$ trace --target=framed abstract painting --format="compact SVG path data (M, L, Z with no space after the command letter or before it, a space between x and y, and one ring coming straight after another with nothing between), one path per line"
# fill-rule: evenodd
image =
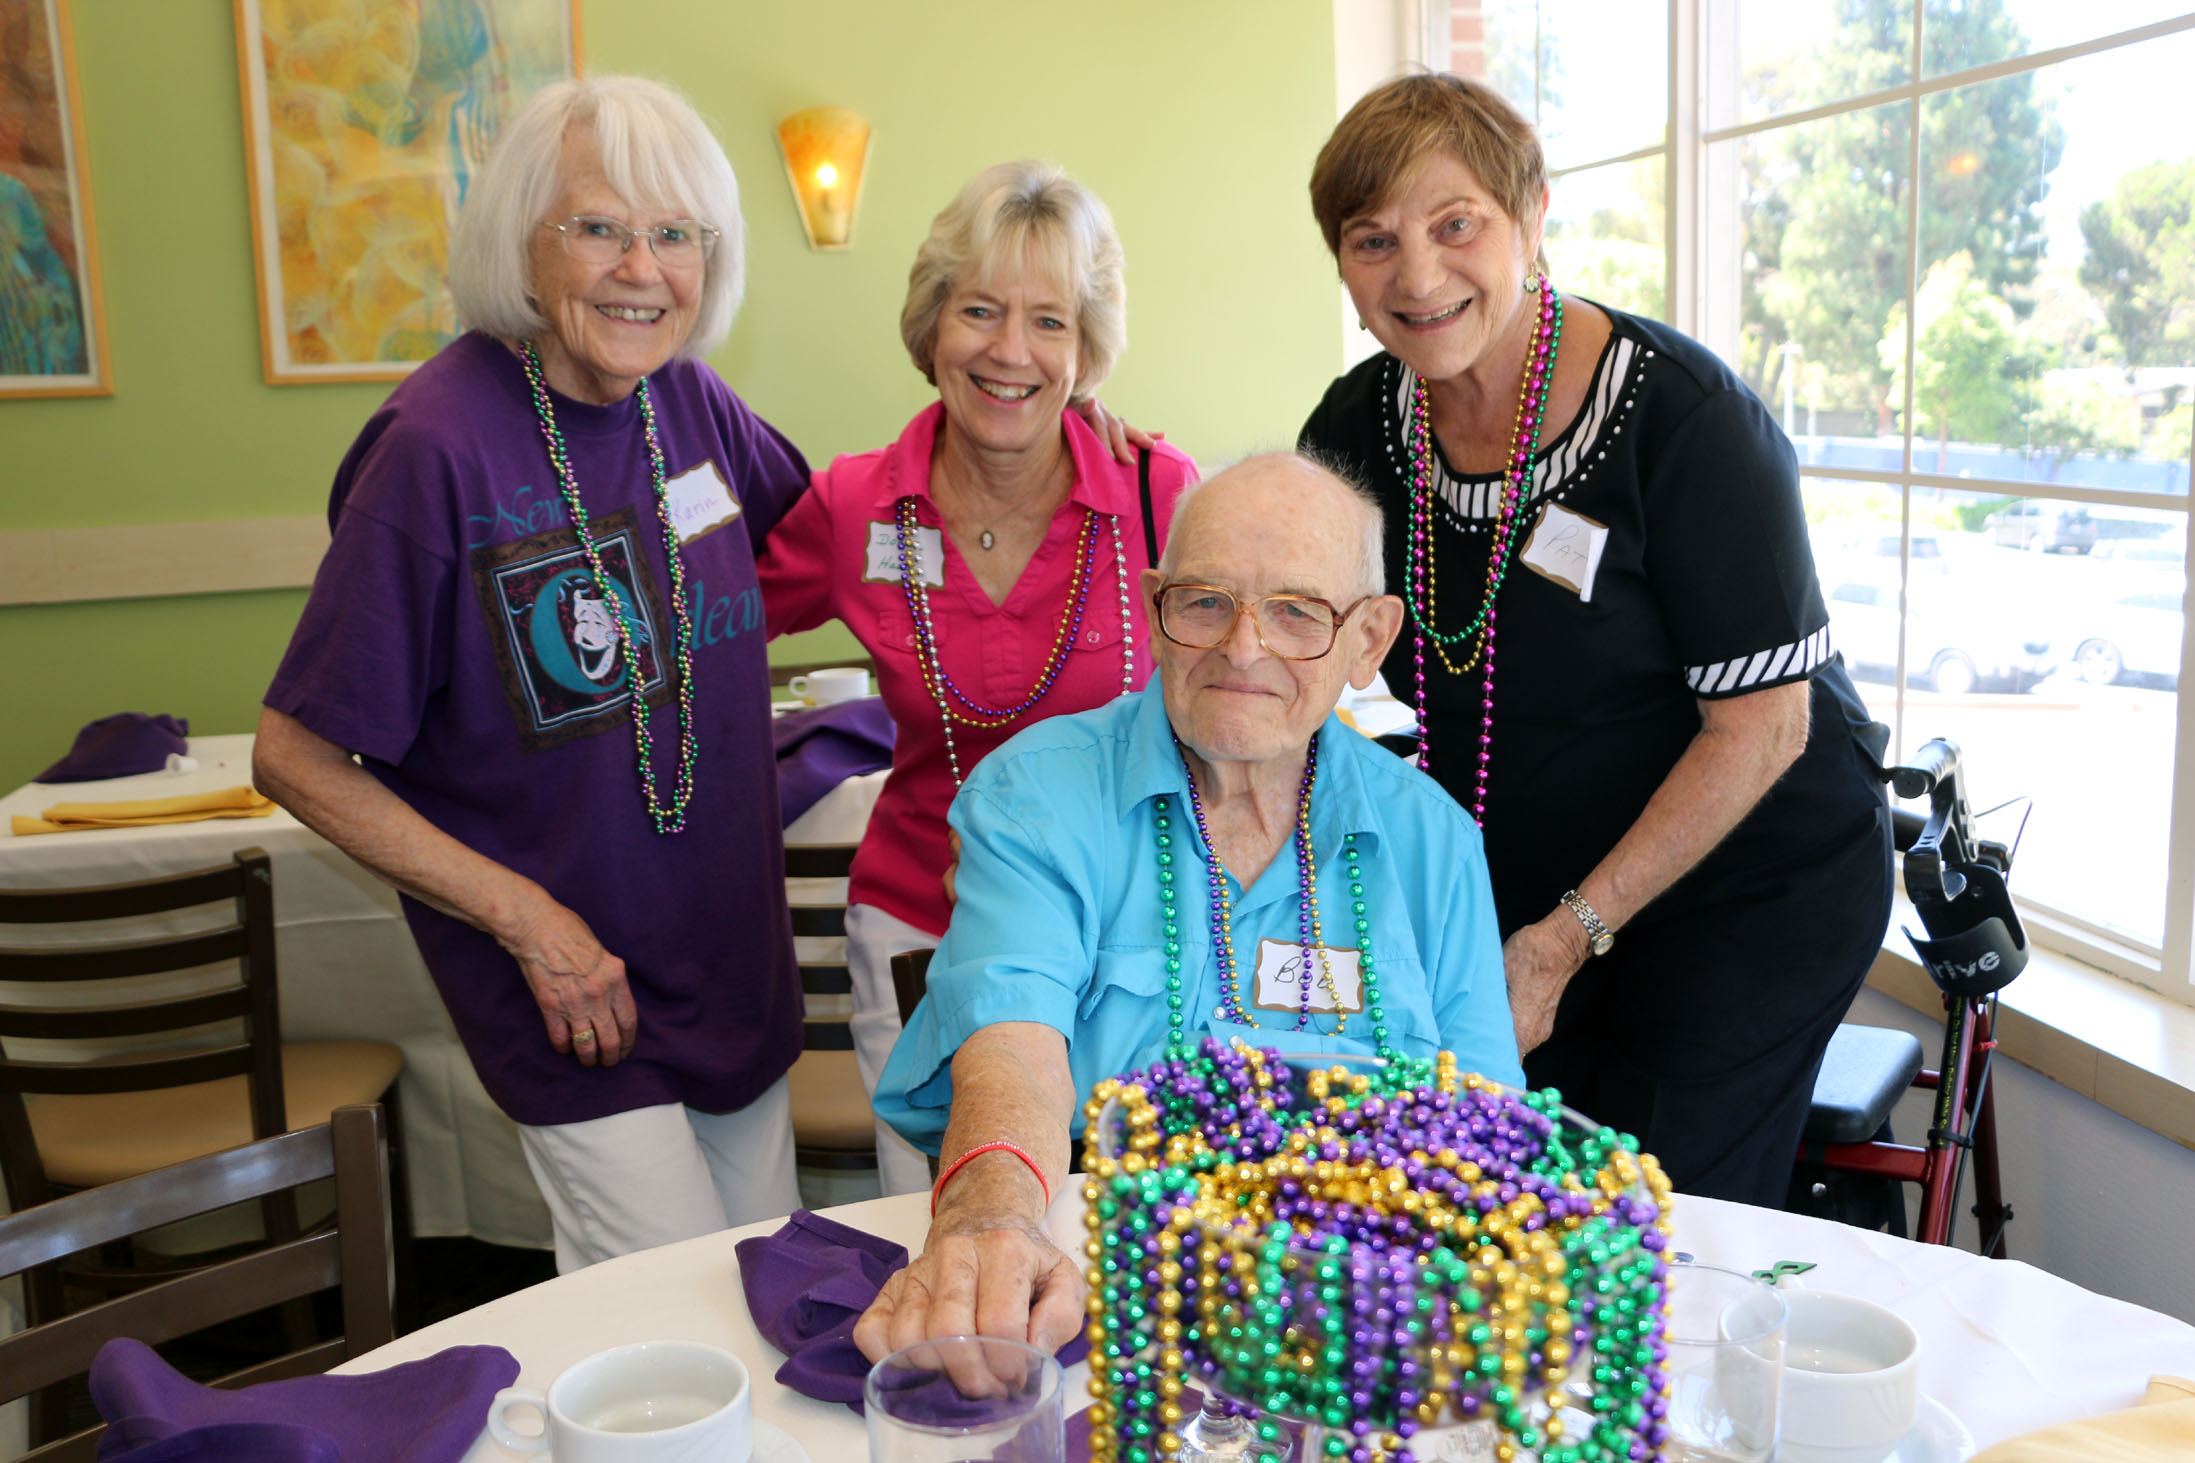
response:
M446 282L448 241L467 191L505 121L545 85L574 74L578 64L577 0L235 0L265 377L271 383L397 379L433 355L460 332Z
M111 393L82 125L66 0L0 0L0 398L105 395Z

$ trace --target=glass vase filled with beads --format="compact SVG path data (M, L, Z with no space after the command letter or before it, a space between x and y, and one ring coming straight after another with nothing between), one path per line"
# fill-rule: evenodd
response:
M1085 1154L1093 1463L1154 1463L1202 1454L1215 1409L1184 1405L1190 1386L1219 1401L1218 1416L1242 1412L1268 1453L1293 1445L1300 1463L1387 1463L1478 1456L1514 1463L1578 1463L1656 1458L1665 1439L1664 1292L1669 1187L1657 1164L1630 1140L1564 1109L1554 1093L1521 1093L1457 1070L1453 1059L1296 1058L1211 1039L1136 1073L1098 1084L1088 1103Z

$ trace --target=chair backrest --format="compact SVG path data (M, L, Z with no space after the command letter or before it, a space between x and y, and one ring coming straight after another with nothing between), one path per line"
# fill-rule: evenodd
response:
M926 948L893 955L891 963L895 997L903 1027L909 1022L926 991L926 974L934 950Z
M202 1028L214 1023L242 1020L242 1038L204 1049L132 1050L76 1061L30 1060L0 1050L0 1162L14 1207L26 1208L53 1198L23 1104L23 1094L78 1094L140 1091L246 1075L254 1135L266 1139L287 1130L282 1077L271 862L263 850L247 847L225 865L171 876L106 886L35 890L0 890L0 925L57 924L164 914L225 902L234 915L214 928L115 942L46 946L0 945L0 981L61 983L150 976L234 961L235 982L183 994L145 994L125 1002L96 1004L0 1004L0 1037L97 1043Z
M340 1290L344 1335L222 1379L224 1387L315 1373L393 1340L392 1223L383 1112L377 1104L337 1108L328 1124L249 1144L54 1200L0 1219L0 1276L26 1272L76 1252L213 1210L333 1176L336 1198L335 1226L170 1279L0 1340L0 1400L13 1399L86 1371L105 1342L125 1335L154 1345L266 1307L333 1288ZM67 1439L35 1457L90 1457L94 1432Z
M805 1031L806 1049L813 1051L853 1051L850 1024L852 986L843 948L846 906L843 882L849 875L857 843L786 845L786 873L789 880L835 881L829 896L819 901L796 889L791 900L791 919L797 942L840 941L832 956L818 958L803 952L799 964L802 986L809 1008Z

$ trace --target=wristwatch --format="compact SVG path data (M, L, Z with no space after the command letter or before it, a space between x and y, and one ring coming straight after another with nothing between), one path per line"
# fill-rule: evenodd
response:
M1615 935L1602 920L1589 902L1574 889L1563 894L1561 900L1581 922L1587 935L1592 955L1597 956L1605 955L1614 947Z

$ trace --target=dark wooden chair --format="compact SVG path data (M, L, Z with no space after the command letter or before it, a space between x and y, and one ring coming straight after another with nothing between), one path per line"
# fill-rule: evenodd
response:
M0 927L156 917L173 924L179 912L197 909L196 929L136 939L35 946L0 945L0 980L54 990L46 999L0 1006L0 1175L16 1210L301 1128L323 1124L338 1106L380 1101L396 1127L395 1086L404 1058L391 1044L363 1041L281 1042L272 872L264 851L245 848L224 866L147 880L87 888L0 891ZM156 1276L118 1247L102 1258L71 1261L64 1276L70 1287L107 1295L141 1286ZM33 1326L55 1322L64 1312L63 1270L49 1264L26 1277L26 1315ZM300 1232L291 1195L269 1195L260 1204L265 1236L278 1244ZM81 1043L104 1054L62 1060L20 1046L34 1039ZM394 1165L400 1260L410 1235L400 1146ZM33 1437L53 1436L55 1397L40 1398ZM68 989L88 980L131 984L102 988L91 1005ZM299 1343L310 1325L308 1308L291 1307L288 1328Z
M803 992L808 1004L804 1050L788 1076L797 1163L813 1167L846 1170L875 1169L874 1117L857 1064L850 1022L852 985L843 950L836 960L801 960L800 969ZM786 846L787 878L843 881L848 876L857 844ZM842 887L831 898L817 903L795 899L791 906L795 938L844 939L846 905Z
M895 997L903 1029L926 992L926 973L934 951L929 948L893 955L891 963Z
M339 1107L325 1124L206 1156L39 1205L0 1219L0 1275L41 1272L64 1257L226 1206L290 1192L298 1185L334 1179L335 1225L151 1285L0 1340L0 1401L40 1392L87 1371L102 1345L124 1335L154 1345L284 1302L340 1288L343 1335L245 1369L216 1383L227 1388L317 1373L393 1340L393 1259L390 1194L383 1112L371 1104ZM27 1456L45 1463L90 1463L103 1428L95 1428L36 1449Z

